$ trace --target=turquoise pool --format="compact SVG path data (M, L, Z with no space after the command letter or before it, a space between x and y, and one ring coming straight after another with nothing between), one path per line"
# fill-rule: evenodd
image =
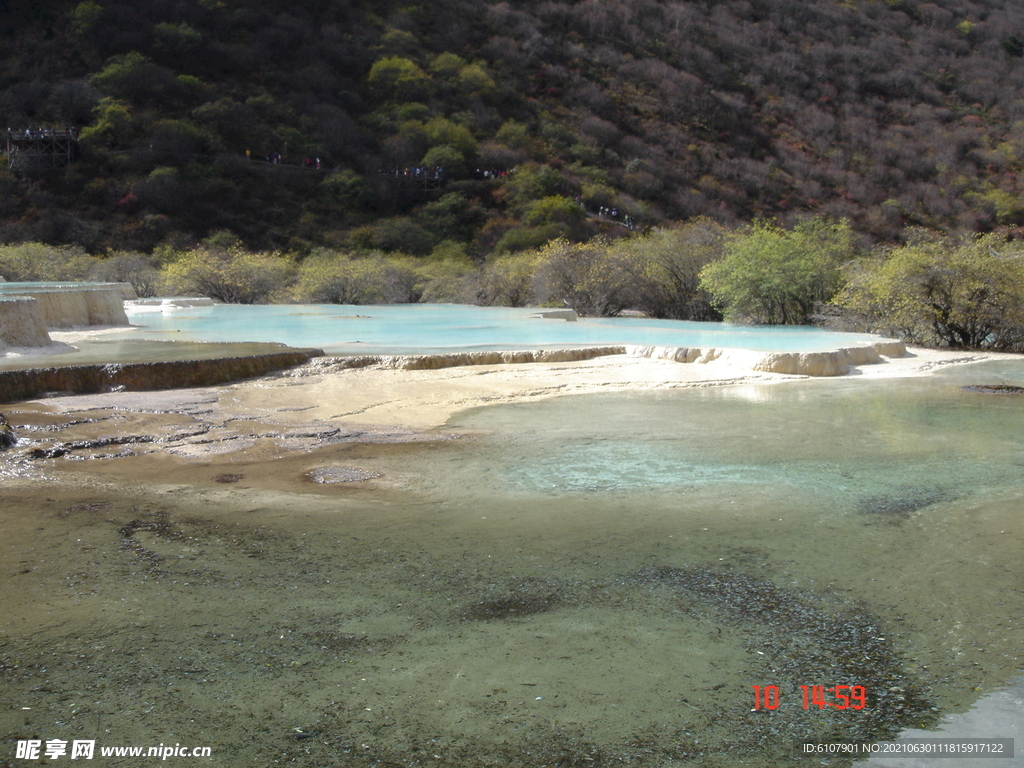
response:
M127 308L133 328L130 338L214 342L275 342L300 347L319 347L332 354L400 354L466 350L499 350L578 347L617 344L712 348L738 348L762 351L814 351L859 345L879 340L873 335L829 332L810 327L751 326L638 318L584 318L576 322L541 317L542 309L419 304L372 306L323 305L223 305L181 308L165 312Z

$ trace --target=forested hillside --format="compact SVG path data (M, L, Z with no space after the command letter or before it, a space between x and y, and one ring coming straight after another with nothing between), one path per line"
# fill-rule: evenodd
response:
M1008 0L616 0L548 1L434 0L424 4L353 0L87 0L77 3L7 0L0 23L0 118L13 130L73 126L80 134L81 157L61 171L21 174L0 170L0 242L74 243L94 252L187 246L226 229L251 248L305 253L317 246L473 256L532 248L560 235L574 240L703 215L724 223L810 214L844 219L877 242L896 242L910 226L947 232L1024 227L1020 177L1024 147L1024 6Z

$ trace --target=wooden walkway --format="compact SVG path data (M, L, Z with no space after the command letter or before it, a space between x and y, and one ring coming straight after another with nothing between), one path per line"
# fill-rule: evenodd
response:
M63 168L79 157L78 133L73 129L36 128L38 129L12 130L8 128L6 148L9 169L16 173L27 174Z

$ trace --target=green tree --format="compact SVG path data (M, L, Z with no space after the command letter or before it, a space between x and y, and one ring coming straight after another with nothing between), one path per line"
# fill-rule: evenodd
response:
M421 49L421 45L416 36L407 31L393 28L388 28L381 37L379 48L386 53L398 56L406 56L417 55Z
M295 297L301 302L357 305L382 303L386 301L386 278L385 255L378 252L361 258L351 254L321 249L304 259L299 268L298 278L295 288Z
M496 87L495 82L484 66L478 63L471 63L462 68L458 75L458 86L462 92L469 95L483 96L493 93Z
M955 348L1024 351L1024 253L1001 253L1007 244L997 236L990 235L954 238L921 237L891 252L886 258L859 262L851 267L849 281L835 301L857 325L865 330L896 336L910 343Z
M115 56L110 59L104 69L90 77L91 82L99 91L115 98L128 100L143 104L164 102L169 99L178 99L185 95L189 89L186 83L181 82L169 69L157 64L147 57L135 51L123 55Z
M520 307L535 303L534 292L536 274L540 260L540 251L532 251L521 254L496 256L489 258L479 273L476 294L476 303L484 305L492 305Z
M531 132L527 126L514 120L507 120L497 131L495 138L500 143L509 147L521 149L527 151L533 147L535 140Z
M458 303L467 301L467 285L477 272L474 262L467 254L463 245L454 241L448 240L438 244L427 258L420 261L416 266L418 280L417 289L420 294L420 301L435 303Z
M79 37L85 38L97 28L104 14L104 10L102 6L90 0L86 0L77 5L69 15L70 27L73 34Z
M596 239L586 243L570 243L562 238L549 243L539 252L538 297L540 303L568 307L585 316L615 316L633 305L634 293L627 266L618 254L612 253L604 240Z
M91 278L105 282L122 282L131 284L137 296L141 298L156 296L160 274L153 264L151 259L143 254L134 252L118 252L98 262L94 268Z
M162 213L179 213L186 210L194 201L194 191L192 186L177 167L167 166L160 166L151 171L147 178L135 185L134 191L142 205Z
M141 120L134 115L126 103L110 97L103 97L93 110L94 123L82 130L80 138L83 143L110 147L123 146L141 137L144 129Z
M9 282L24 281L63 281L88 279L99 262L96 258L88 255L78 246L52 246L41 243L28 242L19 244L0 246L0 277Z
M465 195L459 192L446 192L440 199L424 204L417 213L416 222L439 241L465 241L470 239L479 223L483 221L483 210L477 201L468 199Z
M702 321L721 320L721 315L713 305L711 297L700 285L701 272L706 266L723 257L727 230L715 221L701 217L676 228L654 230L650 234L616 241L611 246L613 252L622 255L636 288L637 308L654 317Z
M433 146L423 157L419 165L430 168L441 167L449 177L460 177L465 176L468 170L466 159L462 152L450 145Z
M291 260L280 254L251 253L234 246L225 250L205 247L186 252L165 268L163 275L166 290L177 293L199 294L227 303L250 304L265 303L282 296L294 277L295 268Z
M349 168L328 175L321 183L320 187L325 198L352 210L358 210L368 203L372 198L370 191L363 178Z
M567 197L555 195L531 202L525 207L524 216L526 223L534 226L547 224L558 223L574 228L581 224L586 217L586 213L582 207Z
M184 22L176 24L168 22L160 22L154 26L153 31L156 48L168 54L175 55L185 55L190 54L202 43L202 34Z
M450 146L455 148L466 158L470 158L476 155L477 149L477 143L469 129L444 117L435 117L428 121L424 126L427 139L431 146Z
M397 101L420 101L429 93L430 78L414 61L398 56L388 56L378 60L372 65L367 77L367 82L374 94L386 100Z
M1019 195L988 183L982 192L965 194L965 198L977 205L979 209L987 211L995 220L998 224L1006 226L1021 226L1024 222L1024 202Z
M519 167L502 179L501 186L502 192L508 202L518 208L523 208L531 202L546 197L556 196L567 191L569 186L567 180L555 169L547 165L538 165L530 163Z
M519 252L539 248L552 241L562 238L566 235L565 226L560 224L546 224L533 227L514 227L504 232L494 245L493 253L500 254Z
M179 160L183 157L194 154L208 152L212 149L214 141L211 136L191 122L184 120L162 120L154 123L148 137L151 150L159 155L166 154Z
M431 63L430 70L434 75L449 79L456 77L466 64L465 60L456 54L451 52L443 52L435 57Z
M370 227L369 245L373 248L391 252L397 252L406 254L423 255L428 254L435 244L435 238L424 228L408 217L399 216L380 220Z
M816 308L833 297L842 284L841 266L854 256L853 234L848 221L837 222L815 217L786 230L762 221L726 239L724 258L706 265L701 272L700 287L712 295L728 320L770 324L808 324Z

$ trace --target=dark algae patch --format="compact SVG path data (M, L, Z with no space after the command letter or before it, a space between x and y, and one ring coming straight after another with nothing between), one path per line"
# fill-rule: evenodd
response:
M566 604L565 588L560 589L556 583L528 580L518 580L510 584L504 593L473 603L463 611L462 617L467 620L483 621L515 619L544 613Z
M860 514L874 517L881 521L898 524L908 520L914 513L938 503L951 501L957 498L956 494L944 488L907 488L898 493L865 497L857 502L856 509Z
M975 393L1003 395L1017 395L1024 394L1024 387L1012 385L1006 385L1002 384L996 385L981 385L976 384L972 385L965 385L960 388L962 391Z
M669 735L638 736L633 744L640 752L579 749L556 754L540 749L536 763L519 761L523 765L609 765L636 758L640 753L656 759L683 759L699 755L713 761L715 754L742 754L751 759L778 759L781 766L794 756L793 745L806 741L874 741L892 738L905 727L926 728L935 722L938 711L925 688L907 671L890 629L867 610L831 594L821 596L783 589L772 582L741 573L729 573L700 567L686 568L662 566L649 568L603 581L512 580L506 584L476 585L489 595L485 600L472 600L456 614L459 621L520 622L539 614L555 611L571 612L592 605L615 605L653 612L670 612L683 621L699 621L710 631L741 638L749 657L748 679L777 687L786 706L778 711L750 711L752 701L736 707L722 707L716 714L716 726L733 736L717 741L698 728ZM803 706L803 686L837 686L862 686L868 699L863 710ZM491 765L479 755L471 765Z
M760 756L786 742L824 740L870 741L890 738L906 727L924 728L936 720L936 710L926 691L904 670L904 663L878 618L856 606L824 607L822 599L781 589L771 582L747 576L697 568L655 567L639 572L635 578L658 589L670 589L686 599L693 598L712 611L716 621L742 628L748 639L747 644L765 668L754 672L754 678L779 686L781 699L792 703L784 718L755 712L744 729L744 742ZM867 690L868 705L861 711L802 708L802 685L860 685Z
M119 435L121 436L104 437L88 440L65 442L45 449L41 448L32 449L26 453L31 459L46 459L63 457L76 451L82 451L113 446L123 446L155 442L156 438L150 435Z

